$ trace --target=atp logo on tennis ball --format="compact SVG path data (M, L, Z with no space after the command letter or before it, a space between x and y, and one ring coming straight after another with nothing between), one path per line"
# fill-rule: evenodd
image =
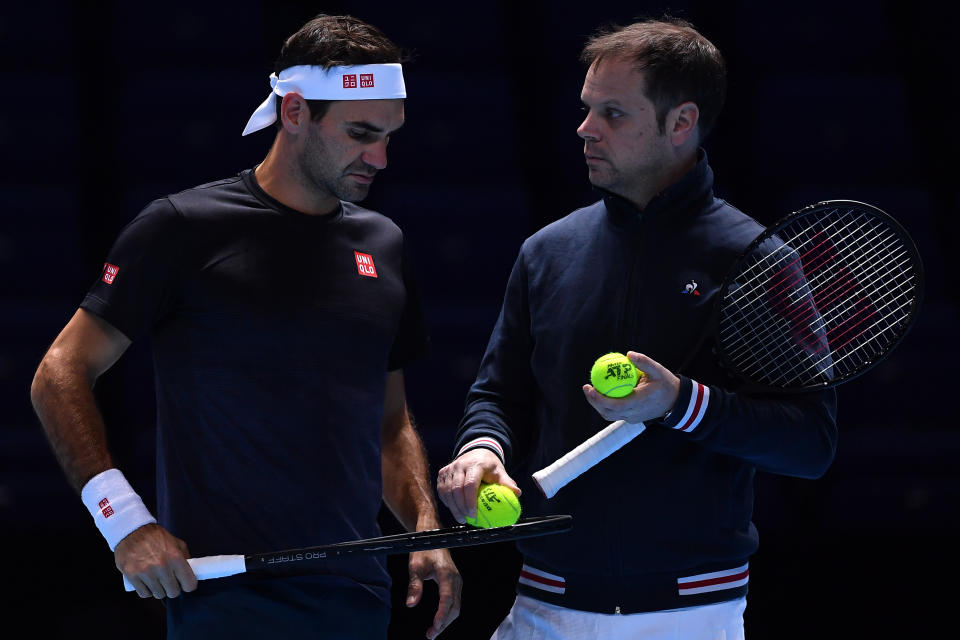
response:
M482 528L487 528L514 525L521 515L521 506L515 493L508 487L499 484L481 483L478 495L477 518L466 517L466 522L471 525Z
M609 397L618 398L629 395L638 382L639 377L643 375L624 354L612 352L604 355L597 359L591 368L590 381L593 387L600 393Z

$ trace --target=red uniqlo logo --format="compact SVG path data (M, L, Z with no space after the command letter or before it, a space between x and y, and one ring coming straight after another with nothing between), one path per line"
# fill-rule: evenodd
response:
M114 514L114 511L110 505L109 507L109 499L105 498L98 502L98 507L99 507L104 518L108 518Z
M119 268L116 266L109 263L104 263L104 269L102 279L105 283L109 284L113 283L117 275Z
M364 276L377 278L377 272L371 255L355 251L355 257L359 274Z
M362 88L370 88L374 87L374 74L360 74L359 79L361 89Z
M356 74L345 74L342 76L343 80L343 88L357 88L357 78Z

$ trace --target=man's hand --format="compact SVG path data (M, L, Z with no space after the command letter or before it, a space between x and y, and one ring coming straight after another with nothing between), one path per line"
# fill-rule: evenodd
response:
M414 607L422 597L424 580L436 580L439 591L439 604L431 626L426 633L426 638L435 639L460 613L462 580L448 550L440 549L411 553L409 559L409 569L410 579L406 601L406 607Z
M134 587L141 598L153 597L158 599L177 597L182 591L191 592L197 588L197 579L187 560L189 552L186 544L156 524L149 524L135 530L116 545L115 552L116 566L126 577Z
M464 523L467 516L476 517L479 487L481 482L501 484L510 487L518 496L522 494L517 484L507 473L499 457L487 448L477 448L468 451L440 470L438 474L438 494L442 502L446 505L457 522Z
M678 377L655 361L644 355L630 350L626 355L636 367L645 373L628 396L620 398L611 398L600 394L591 384L584 385L583 390L588 402L608 421L623 420L630 423L638 423L661 417L675 405L679 394L680 382Z

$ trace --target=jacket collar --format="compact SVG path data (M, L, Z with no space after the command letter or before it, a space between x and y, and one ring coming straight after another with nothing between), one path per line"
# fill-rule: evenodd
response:
M609 219L618 226L635 227L650 224L667 224L687 214L697 211L713 197L713 172L708 162L705 150L699 148L697 162L678 182L671 185L654 197L642 211L627 199L615 194L600 189Z

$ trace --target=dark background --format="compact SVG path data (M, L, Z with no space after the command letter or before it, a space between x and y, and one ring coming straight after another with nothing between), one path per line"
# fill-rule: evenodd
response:
M758 475L756 517L762 547L751 563L751 593L745 621L749 638L920 637L935 628L951 629L960 485L955 465L960 439L954 428L958 263L953 251L960 197L955 174L957 85L956 18L923 3L849 2L499 3L272 3L245 1L21 3L0 13L0 141L2 147L0 257L3 337L0 349L0 513L5 618L23 620L35 637L66 637L95 630L99 638L161 637L161 604L124 593L110 553L54 461L31 409L28 390L36 364L97 276L116 233L151 199L251 167L261 160L273 138L269 130L241 139L244 122L269 91L267 77L284 38L317 13L350 13L370 21L417 56L407 68L407 127L392 141L390 161L366 204L394 218L407 232L424 295L434 346L431 356L408 370L408 394L435 471L447 461L463 401L498 311L507 275L522 239L544 225L593 200L575 130L580 121L579 94L584 71L575 60L585 38L600 25L668 10L695 23L725 54L730 68L728 104L706 147L717 176L717 193L765 224L818 199L849 198L873 203L898 218L919 244L927 272L926 298L918 323L906 341L879 369L839 390L841 437L836 461L823 479L812 481ZM119 466L149 503L153 494L153 399L148 347L138 344L97 385ZM508 544L453 552L466 581L462 616L443 637L487 637L511 605L518 557ZM435 607L435 588L413 612L403 608L404 560L390 559L397 584L393 638L422 637ZM384 513L383 530L396 531L396 522ZM610 488L624 509L630 503Z

